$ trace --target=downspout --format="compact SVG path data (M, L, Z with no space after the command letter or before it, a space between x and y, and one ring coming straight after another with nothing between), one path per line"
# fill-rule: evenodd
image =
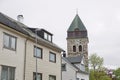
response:
M80 77L77 77L78 72L79 74L79 70L76 70L75 77L76 75L76 79L75 80L78 78Z
M76 70L75 77L76 79L75 80L77 79L77 72Z
M61 68L61 80L62 80L62 66ZM62 64L62 54L61 56L61 66Z
M23 76L23 80L25 80L25 76L26 68L26 57L27 49L26 51L27 47L27 43L28 39L25 40L25 44L24 57L24 69L23 73L24 71Z

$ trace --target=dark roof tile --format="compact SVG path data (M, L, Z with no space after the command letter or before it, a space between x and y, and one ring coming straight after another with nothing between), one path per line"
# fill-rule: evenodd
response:
M81 56L71 57L67 57L68 60L72 63L81 63L83 56L84 55L79 55Z

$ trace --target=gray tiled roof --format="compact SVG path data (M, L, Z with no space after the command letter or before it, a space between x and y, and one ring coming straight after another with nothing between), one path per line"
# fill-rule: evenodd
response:
M32 32L29 28L29 27L22 23L9 17L6 15L0 12L0 23L4 25L6 25L6 27L8 27L17 31L24 34L29 36L33 38L35 38L36 37L34 32ZM55 44L47 41L43 39L39 36L38 35L38 39L42 42L41 43L45 45L50 47L51 48L52 47L58 49L62 51L64 51L64 50ZM47 44L44 44L45 42ZM43 43L43 42L44 42L44 43Z
M71 57L67 57L68 60L72 63L81 63L83 56L84 55L79 55L81 56Z
M11 28L16 30L17 31L22 32L20 33L27 34L28 36L28 32L26 32L23 28L24 26L24 28L28 27L18 21L15 20L11 18L0 12L0 23L5 25Z
M75 65L71 64L71 63L66 57L62 57L62 59L68 63L68 64L72 66L78 71L78 69Z
M64 59L65 61L76 69L77 69L77 73L78 72L86 74L90 74L88 72L80 70L80 68L79 68L74 64L77 63L81 63L83 55L75 57L62 57L63 61Z

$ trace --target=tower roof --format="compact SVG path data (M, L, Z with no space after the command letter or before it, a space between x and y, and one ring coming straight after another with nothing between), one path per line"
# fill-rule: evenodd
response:
M77 13L71 24L68 30L69 31L75 31L77 29L78 30L79 28L79 31L86 31L86 29L83 23L78 15Z

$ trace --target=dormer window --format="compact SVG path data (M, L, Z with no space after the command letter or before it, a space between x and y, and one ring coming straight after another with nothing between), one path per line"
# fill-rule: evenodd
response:
M52 42L52 35L48 34L50 33L44 32L44 39L49 41Z
M52 41L52 36L50 35L48 35L48 40L51 41Z
M48 40L46 39L48 39L48 35L45 31L44 34L44 39Z
M38 36L50 42L52 42L52 38L53 34L44 29L37 30L37 32L36 31L37 28L29 28L32 32L37 33L37 34Z

